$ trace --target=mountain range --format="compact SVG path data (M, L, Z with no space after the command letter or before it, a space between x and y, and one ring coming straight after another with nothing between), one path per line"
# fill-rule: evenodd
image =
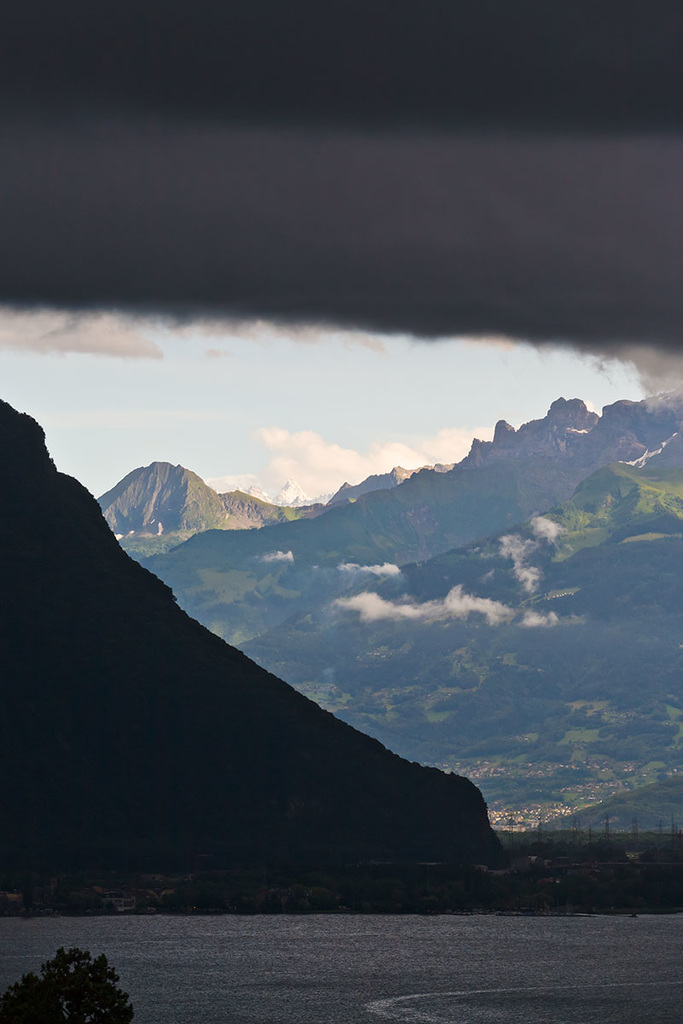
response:
M225 533L207 531L165 554L145 560L145 564L171 586L185 609L228 641L243 644L305 609L344 594L350 578L339 566L397 566L425 560L543 512L570 497L575 487L593 471L616 460L639 461L666 443L676 432L679 414L671 406L623 402L607 407L600 418L579 400L557 400L544 418L514 429L503 421L497 424L493 442L474 441L470 454L450 471L420 470L392 489L378 489L361 495L352 503L332 506L312 521L275 524L266 530Z
M418 471L399 484L357 495L354 501L332 506L317 518L231 534L208 531L146 564L172 586L181 604L204 623L331 710L411 758L456 769L476 777L497 815L552 816L595 803L620 789L651 783L683 768L678 721L683 725L680 649L682 518L683 416L679 399L617 403L597 415L576 399L555 401L544 418L515 429L500 420L491 442L474 441L469 456L447 472Z
M11 869L186 867L201 853L215 865L239 863L337 863L350 860L452 860L500 863L503 853L490 828L481 794L469 780L409 763L337 719L213 635L179 608L168 588L123 552L93 499L78 482L58 472L45 449L43 433L35 421L0 402L0 469L4 487L0 518L0 641L3 650L0 729L0 867ZM50 530L45 529L45 509L50 509Z

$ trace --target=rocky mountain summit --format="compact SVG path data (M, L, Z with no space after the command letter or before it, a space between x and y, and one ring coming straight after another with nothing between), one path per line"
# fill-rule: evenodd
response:
M635 461L665 446L678 430L683 418L683 404L675 398L667 402L652 400L633 402L624 400L605 407L601 416L589 410L582 400L561 398L552 403L545 417L525 423L517 430L504 420L497 422L492 442L475 440L468 456L460 465L482 466L512 459L544 458L561 459L574 463L578 471L590 472L602 465L617 461Z
M225 519L225 508L219 497L199 476L179 465L174 466L166 462L155 462L150 465L132 471L98 499L106 520L114 532L120 537L136 534L191 533L207 529L222 527Z

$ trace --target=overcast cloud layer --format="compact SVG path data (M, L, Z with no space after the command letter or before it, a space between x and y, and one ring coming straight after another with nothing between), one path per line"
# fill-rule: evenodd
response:
M0 150L0 188L10 200L3 214L0 301L24 308L116 309L190 317L260 317L295 323L324 323L422 335L487 334L575 343L599 352L642 341L676 349L683 324L681 292L683 68L678 52L682 16L679 4L581 0L570 5L528 0L357 4L348 0L192 4L37 0L12 6L6 17L0 75L4 95Z
M326 0L251 0L247 3L230 0L99 0L22 0L3 11L3 46L0 83L21 104L59 110L73 103L116 112L282 124L481 127L598 130L681 127L682 68L680 58L681 7L677 0L577 0L555 4L544 0Z

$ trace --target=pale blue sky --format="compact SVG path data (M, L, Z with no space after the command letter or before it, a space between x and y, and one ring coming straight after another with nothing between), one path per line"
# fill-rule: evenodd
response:
M97 496L132 469L157 459L182 464L205 478L250 478L273 491L293 475L310 494L333 490L346 479L356 483L370 472L386 472L392 465L457 460L466 454L472 434L481 435L502 417L515 425L543 415L555 397L581 397L597 408L621 398L640 399L644 394L637 374L631 365L615 362L601 365L568 349L460 341L429 342L311 331L307 340L292 340L285 330L269 335L259 328L241 332L206 334L143 331L144 345L109 344L109 351L160 351L163 357L96 355L88 351L44 352L33 338L22 351L0 346L1 397L41 421L58 468L77 477Z

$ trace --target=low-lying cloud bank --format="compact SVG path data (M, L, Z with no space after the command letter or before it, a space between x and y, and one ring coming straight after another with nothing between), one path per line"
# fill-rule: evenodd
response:
M349 574L368 574L378 576L397 576L401 574L401 568L395 564L386 562L382 564L368 565L362 565L354 563L340 563L337 567L338 571Z
M283 562L294 563L294 556L292 550L285 551L277 550L272 552L266 553L258 557L258 560L265 563Z
M528 559L538 546L535 541L523 538L517 534L502 536L499 543L501 557L510 559L513 564L513 573L527 593L533 593L538 587L542 574L540 569L529 564Z
M556 626L560 622L558 615L554 612L544 613L540 613L536 611L526 611L521 621L520 625L525 628L552 627Z
M553 547L565 531L563 526L546 517L540 516L533 518L530 522L531 530L539 540L524 538L518 534L512 534L501 537L499 543L500 553L502 557L511 559L513 566L513 572L525 591L530 594L537 590L543 575L540 568L531 564L529 560L538 549L541 541Z
M342 610L357 612L362 622L411 620L428 622L448 618L465 618L474 613L482 614L490 625L496 625L511 618L515 613L503 604L489 599L475 597L464 592L462 586L458 585L452 589L444 599L420 603L409 601L391 601L371 592L356 595L346 598L338 598L333 605Z
M431 622L452 618L465 619L473 614L482 615L489 626L497 626L514 620L519 614L517 610L497 601L468 594L460 584L451 589L444 599L420 602L409 600L388 600L373 592L368 592L336 599L332 607L342 611L358 613L361 622L400 621ZM533 610L526 610L518 624L525 628L550 628L558 625L561 621L555 612L543 613Z
M538 516L531 519L530 524L532 530L537 537L544 540L550 544L556 544L558 540L566 531L562 525L544 516Z

